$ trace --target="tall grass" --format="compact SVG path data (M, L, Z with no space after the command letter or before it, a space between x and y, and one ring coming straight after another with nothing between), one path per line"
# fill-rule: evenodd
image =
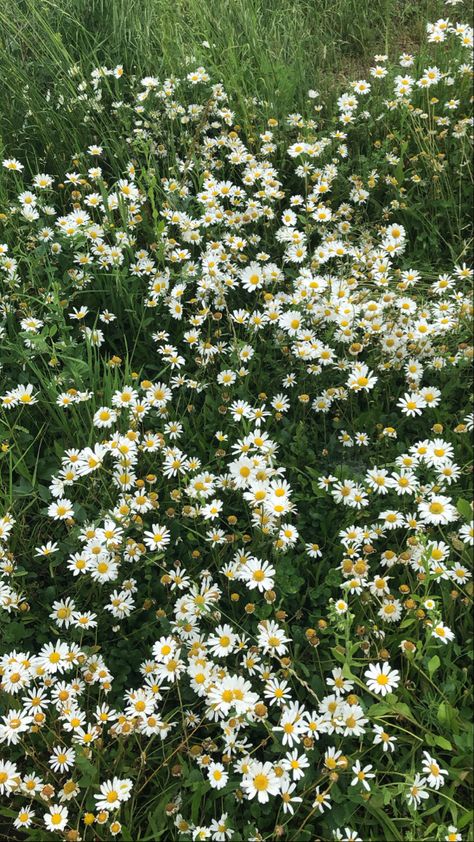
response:
M67 72L77 61L86 73L98 66L123 64L128 73L169 75L182 72L189 62L204 64L214 78L221 80L239 108L239 119L251 125L253 112L247 105L254 97L269 105L258 105L278 117L301 108L308 88L337 89L337 83L359 71L364 73L374 53L419 46L423 33L423 21L442 13L440 0L292 0L102 0L13 0L0 9L0 72L4 87L0 96L0 137L9 154L20 149L31 158L45 149L47 163L69 158L73 147L91 139L79 124L78 114L67 112L67 101L76 92L76 84ZM53 88L63 95L65 108L57 111L48 103L48 92ZM108 115L98 115L95 129L99 135L108 131Z

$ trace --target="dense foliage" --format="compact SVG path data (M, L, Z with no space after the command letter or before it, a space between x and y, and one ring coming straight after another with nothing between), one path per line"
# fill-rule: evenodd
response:
M428 25L423 57L376 55L367 75L328 95L310 89L301 112L272 118L257 100L247 104L255 129L242 128L234 101L202 65L172 77L126 75L123 67L69 68L67 102L59 84L49 93L51 109L90 136L63 171L43 171L9 146L3 161L0 218L1 326L0 425L3 516L0 520L1 624L0 814L5 838L285 840L467 840L471 838L471 548L474 543L471 498L472 273L470 255L472 28L447 17Z

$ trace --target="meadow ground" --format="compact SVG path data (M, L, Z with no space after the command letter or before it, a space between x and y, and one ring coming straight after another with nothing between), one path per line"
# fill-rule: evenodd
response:
M0 348L0 839L133 840L290 840L306 842L472 842L472 428L472 32L469 5L457 0L332 0L175 0L14 0L0 9Z

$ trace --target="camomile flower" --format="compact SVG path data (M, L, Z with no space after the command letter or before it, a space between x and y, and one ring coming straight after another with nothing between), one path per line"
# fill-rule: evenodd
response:
M242 286L245 290L250 292L259 288L264 284L264 276L260 264L252 261L242 272L240 277Z
M356 364L353 368L353 370L347 382L348 388L355 392L365 391L367 392L371 390L375 385L377 378L369 369L365 364Z
M366 472L366 481L372 490L379 494L384 495L388 493L389 487L389 475L387 470L375 467Z
M15 828L19 829L26 828L30 827L35 816L35 812L33 810L29 805L20 809L13 823Z
M398 671L391 668L387 662L380 664L370 664L369 668L364 673L368 689L375 694L384 696L396 689L399 685L400 681L400 676Z
M324 768L330 772L335 771L339 767L345 767L347 760L342 756L342 751L337 749L333 746L330 746L324 753Z
M391 577L387 576L376 576L374 580L370 584L369 589L372 594L378 596L382 596L390 592L388 583Z
M457 582L459 584L465 584L471 578L471 574L469 570L464 566L460 564L457 564L449 571L453 582Z
M14 695L18 693L30 684L31 678L30 670L22 664L15 663L6 668L2 677L2 689L6 692Z
M60 745L53 748L51 757L49 759L49 764L54 771L63 772L74 766L75 760L75 751L71 748L62 748Z
M351 782L351 787L361 783L364 789L369 792L371 788L369 780L375 778L375 774L370 771L374 768L371 764L362 767L358 759L352 768L352 771L354 777Z
M318 558L322 557L322 552L319 544L314 542L305 544L305 550L309 557L314 558Z
M317 786L314 792L314 800L312 805L318 812L323 813L325 809L331 809L331 799L329 791L321 792L320 790L320 786Z
M21 777L17 769L16 764L9 761L0 759L0 794L9 794L20 786Z
M208 779L210 783L212 788L218 790L223 788L227 784L228 780L228 774L225 770L225 767L220 763L211 763L207 768Z
M280 706L285 704L285 702L291 699L291 691L286 681L276 679L272 679L265 685L264 692L264 697L269 700L270 705L276 704Z
M274 731L278 732L282 731L282 744L287 745L291 748L295 744L299 744L303 734L306 730L307 726L302 717L295 713L291 705L283 708L279 726L274 726Z
M424 399L420 393L411 392L413 393L407 393L397 402L397 406L401 409L403 414L412 417L421 415L426 403Z
M358 705L345 705L341 711L340 716L342 720L343 734L346 736L361 736L366 732L364 727L368 721L364 716L362 708Z
M283 812L292 815L294 814L294 805L302 802L302 798L293 794L296 788L296 783L284 783L282 782L280 795L282 800Z
M350 693L353 689L353 681L347 678L343 675L343 671L341 667L336 667L332 669L332 676L326 680L326 682L333 692L338 696L344 695L346 693Z
M231 627L227 624L217 627L214 635L209 636L208 641L209 651L215 656L220 657L224 657L233 652L236 641L236 636Z
M58 551L59 545L55 542L49 541L45 544L35 548L35 555L45 557L50 555Z
M66 643L59 642L58 640L56 644L50 643L43 646L38 656L38 663L43 667L46 672L53 674L57 672L63 672L71 666L69 658L69 648Z
M345 614L347 612L348 608L348 604L345 600L341 599L339 599L334 602L334 608L336 612L336 614L341 615Z
M83 612L75 611L73 615L73 621L76 628L85 629L89 629L97 627L97 615L94 613L89 611Z
M280 790L280 779L276 776L273 764L269 762L261 763L263 762L252 761L249 771L243 777L241 785L246 797L250 800L257 797L258 802L263 804L268 803L270 796L274 796L278 794Z
M51 518L59 520L66 520L74 517L74 510L71 501L66 498L62 498L48 506L48 514Z
M418 487L418 481L415 475L411 471L402 469L399 473L395 472L388 478L387 485L395 490L398 495L413 495Z
M72 705L64 714L63 727L65 731L79 733L85 724L86 718L84 712L77 709Z
M117 578L119 569L118 564L111 560L110 556L104 553L93 557L88 568L92 579L102 584L109 581L115 581Z
M384 752L388 751L393 752L395 751L395 742L397 741L397 737L392 736L384 730L383 726L375 725L373 727L374 736L373 745L381 745Z
M42 779L33 773L24 775L20 785L21 791L24 794L32 798L38 793L42 790L44 783ZM0 769L2 768L0 763Z
M461 468L449 460L445 460L440 466L436 468L437 472L437 476L440 484L445 483L449 485L458 480L461 475Z
M392 530L404 525L404 518L401 512L394 510L387 510L380 513L379 518L383 521L382 525L384 529Z
M176 650L177 644L173 637L169 636L160 638L153 646L153 656L159 661L166 661L169 657L173 657Z
M93 419L93 423L95 427L101 428L105 428L110 427L116 422L117 418L117 413L115 410L105 406L101 406L95 413Z
M100 793L93 795L97 802L95 807L99 810L114 810L119 808L122 802L126 801L131 797L132 783L131 779L121 779L115 777L106 781L100 785Z
M68 628L73 620L73 614L76 607L74 601L68 597L65 600L55 601L52 606L52 612L49 616L54 620L57 626Z
M201 516L206 520L214 520L218 518L223 508L223 501L215 499L207 503L201 507L200 512Z
M45 814L43 818L46 828L50 831L62 831L66 826L69 812L66 807L58 805L49 805L49 812Z
M279 548L285 548L294 546L297 542L298 538L298 530L290 523L286 522L281 524L281 526L278 532L278 539L276 543L275 541L275 546Z
M33 714L39 711L40 712L50 704L47 694L47 690L43 687L30 689L22 699L22 703L27 712Z
M265 620L260 623L258 627L259 631L258 641L258 645L265 654L269 653L272 655L283 655L287 650L286 644L289 640L281 628L273 621L269 621Z
M446 524L458 519L459 515L456 509L452 504L450 498L442 495L432 495L430 499L421 502L418 507L419 513L421 518L424 523L433 524Z
M435 466L439 467L447 461L452 461L454 453L452 445L441 439L437 438L429 443L425 457L426 463L430 466Z
M448 775L448 771L442 768L436 759L431 756L428 751L423 751L423 763L422 770L426 778L428 784L431 788L438 789L445 784L444 777Z
M150 530L144 531L144 542L150 550L159 550L166 547L170 541L170 533L167 528L158 524L153 524Z
M434 408L440 404L441 398L441 391L435 387L424 387L420 389L420 394L424 400L427 407Z
M296 781L303 777L305 773L305 769L310 765L307 757L303 754L299 755L296 748L292 752L288 752L281 764L283 769L284 769L291 774L294 781Z
M13 158L12 158L2 160L2 166L11 171L21 172L24 168L24 165L20 163L17 159Z
M436 638L446 644L455 639L455 636L452 630L441 621L434 625L431 629L432 636Z
M474 521L471 521L471 523L465 524L460 528L459 533L459 538L466 544L472 546L474 545Z
M233 837L233 830L229 827L228 820L228 813L223 813L219 819L214 819L212 820L209 828L212 835L212 839L216 842L225 842Z
M257 588L260 592L264 592L273 589L274 583L275 568L271 566L269 562L260 560L256 558L252 557L239 572L239 577L243 579L249 589L253 589Z
M395 599L384 599L381 607L377 613L379 617L387 622L393 623L398 621L401 617L402 613L402 606L400 601Z
M427 782L426 779L418 774L416 774L413 782L410 786L406 796L407 801L411 807L416 810L423 800L427 799L429 795L425 788Z

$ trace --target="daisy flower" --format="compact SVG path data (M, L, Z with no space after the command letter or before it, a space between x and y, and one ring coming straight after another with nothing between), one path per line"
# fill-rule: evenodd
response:
M398 671L391 668L386 661L382 664L370 664L369 668L364 673L368 689L375 694L384 696L391 692L399 686L400 680L400 676Z

